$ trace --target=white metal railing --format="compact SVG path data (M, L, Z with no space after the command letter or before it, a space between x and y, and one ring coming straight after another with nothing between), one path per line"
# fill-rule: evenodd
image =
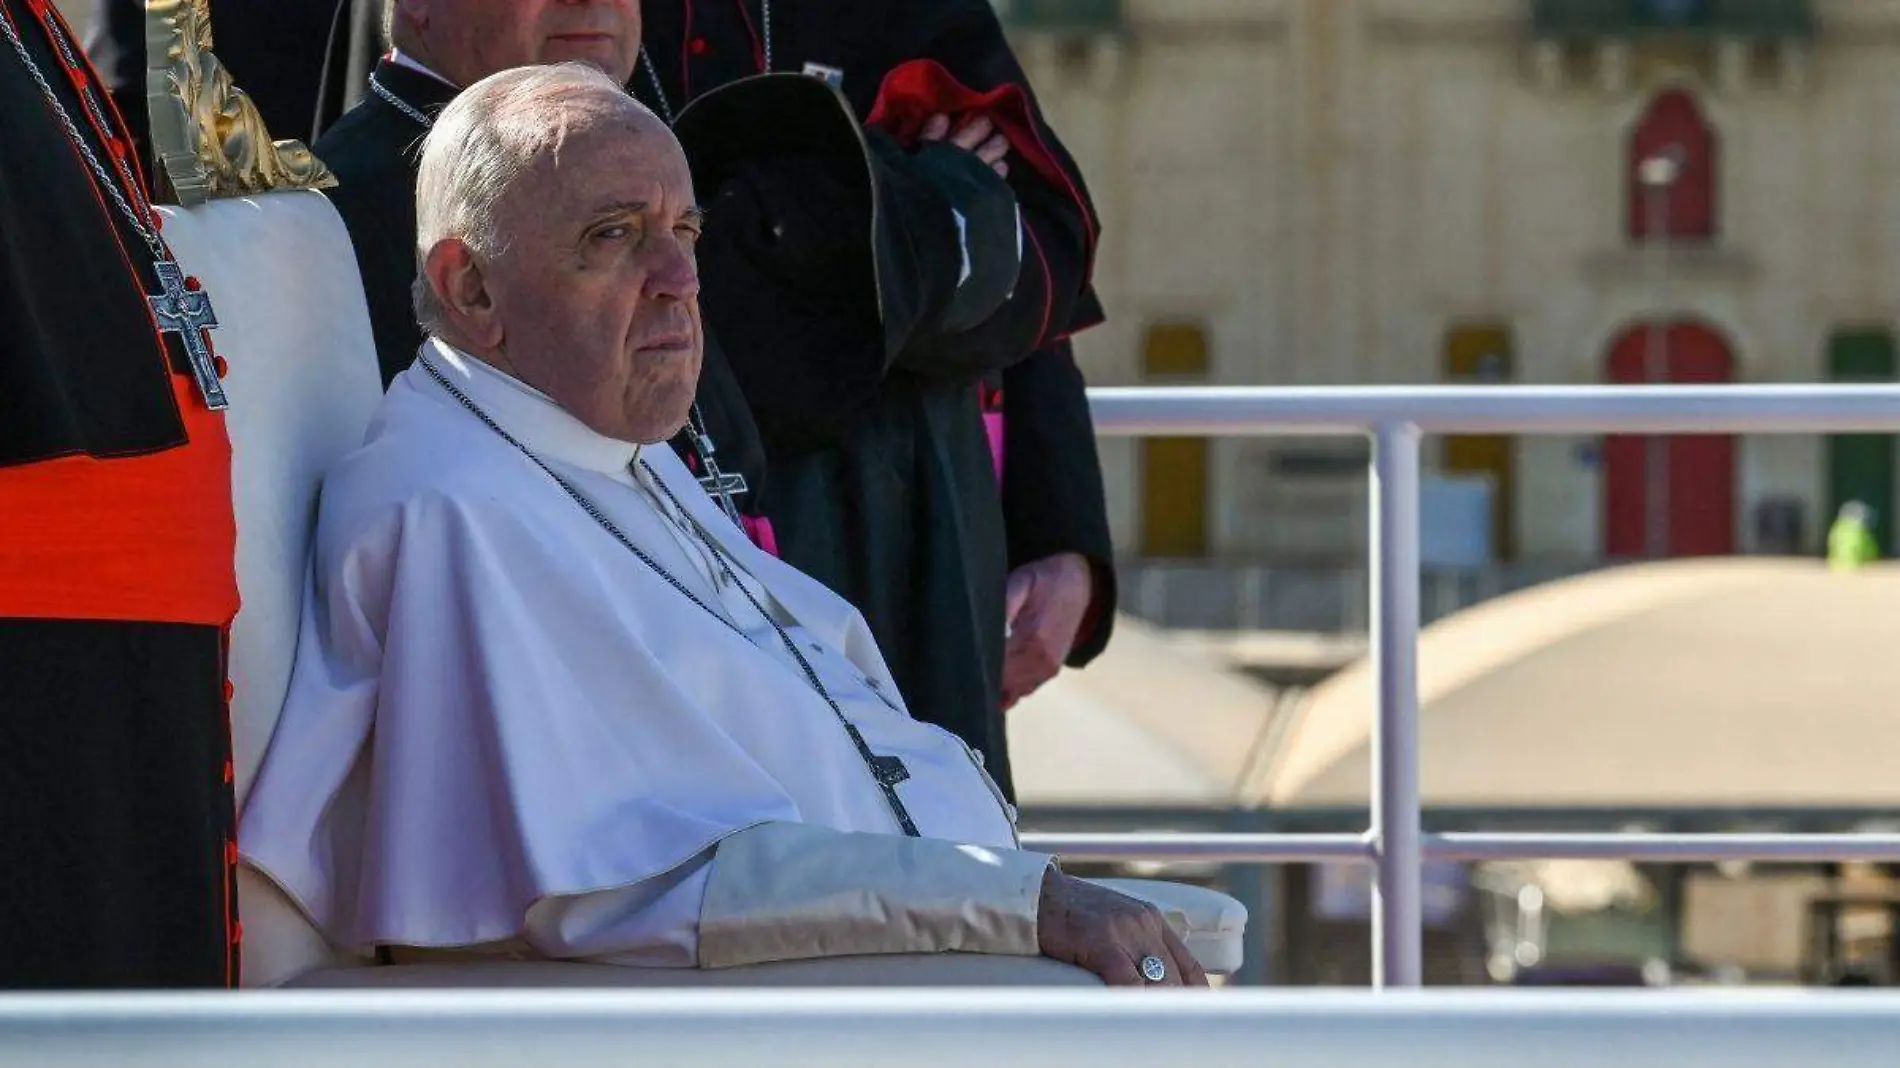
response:
M1638 858L1653 861L1772 859L1788 861L1900 860L1900 835L1648 835L1422 834L1420 823L1418 748L1419 515L1420 443L1424 434L1900 433L1900 385L1792 386L1546 387L1526 386L1275 388L1235 387L1113 388L1090 391L1097 433L1111 437L1369 435L1375 443L1370 464L1372 644L1377 704L1372 734L1373 790L1369 831L1364 835L1035 835L1026 844L1080 858L1246 862L1368 861L1374 865L1373 985L1410 988L1422 982L1421 866L1426 859L1486 860L1557 857Z
M0 1065L189 1068L225 1062L329 1068L376 1064L508 1068L520 1065L835 1068L840 1065L971 1066L990 1068L1164 1068L1270 1064L1278 1068L1485 1068L1529 1064L1553 1068L1614 1064L1620 1068L1890 1068L1900 1045L1900 997L1884 994L1583 992L1419 993L1373 997L1362 993L1234 991L1211 997L1194 992L984 991L390 991L255 994L16 996L0 999Z
M908 1065L1199 1066L1269 1060L1286 1068L1350 1068L1375 1063L1440 1068L1514 1064L1766 1068L1886 1068L1900 1047L1900 998L1878 994L1513 992L1509 995L1418 992L1373 999L1344 993L1233 991L1216 998L1161 993L1127 999L1058 991L381 991L171 995L11 995L0 998L0 1065L116 1064L137 1068L175 1068L229 1058L321 1068L369 1063L449 1063L481 1068L557 1059L562 1064L826 1065L901 1060ZM1099 432L1108 435L1373 435L1373 639L1378 701L1371 828L1364 834L1036 835L1028 844L1078 858L1242 862L1361 861L1375 865L1375 975L1380 986L1417 986L1420 978L1420 864L1430 858L1472 861L1541 857L1708 861L1731 859L1900 861L1900 835L1429 834L1420 829L1417 689L1419 440L1426 433L1848 433L1900 431L1900 386L1860 387L1098 390L1092 396Z

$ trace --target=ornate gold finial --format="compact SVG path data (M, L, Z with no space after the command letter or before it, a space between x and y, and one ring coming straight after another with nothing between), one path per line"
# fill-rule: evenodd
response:
M291 140L273 142L252 101L239 89L215 55L208 0L147 0L147 99L151 114L153 143L181 205L192 206L210 200L281 190L335 187L336 179L303 143Z

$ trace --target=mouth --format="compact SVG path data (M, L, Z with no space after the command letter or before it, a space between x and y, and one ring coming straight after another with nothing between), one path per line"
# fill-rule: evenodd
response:
M654 338L638 346L638 351L650 353L678 353L690 351L693 345L693 337L689 334L670 334Z
M611 46L617 39L614 34L603 32L578 32L549 35L548 41L570 47L592 47Z

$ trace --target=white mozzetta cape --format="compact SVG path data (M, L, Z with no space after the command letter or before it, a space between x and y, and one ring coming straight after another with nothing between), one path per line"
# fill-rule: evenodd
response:
M1046 859L1016 851L1012 814L959 738L909 718L862 618L830 590L756 549L723 515L667 447L644 450L596 434L537 392L433 341L423 356L612 520L634 543L746 631L741 635L688 600L607 533L526 457L479 421L417 365L395 381L361 448L324 485L307 605L287 704L241 821L245 860L279 884L337 946L477 947L526 941L544 955L706 965L846 952L942 949L1035 953L1034 911ZM749 577L877 754L903 758L913 777L897 789L926 840L906 842L858 752L769 626L732 587L714 581L713 559L665 517L654 475ZM801 925L844 909L855 920L814 933ZM746 944L755 917L766 948ZM652 476L628 473L637 453Z

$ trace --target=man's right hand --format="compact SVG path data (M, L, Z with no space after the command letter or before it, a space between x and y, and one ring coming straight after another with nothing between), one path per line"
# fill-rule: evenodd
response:
M947 139L955 146L976 155L1000 177L1008 177L1009 168L1006 158L1010 150L1010 143L988 118L980 116L966 121L952 134L952 117L946 114L939 113L932 116L926 123L920 135L922 142L938 142Z
M1043 955L1090 971L1112 986L1208 986L1207 975L1155 907L1103 887L1065 875L1051 866L1044 877L1038 915L1039 947ZM1167 971L1160 982L1151 982L1142 974L1141 961L1150 956L1160 959Z

